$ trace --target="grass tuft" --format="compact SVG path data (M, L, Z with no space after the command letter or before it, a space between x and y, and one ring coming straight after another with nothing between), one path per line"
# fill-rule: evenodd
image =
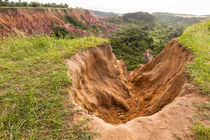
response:
M194 139L197 140L209 140L210 138L210 128L208 127L209 128L206 127L202 124L196 124L193 129L194 135Z
M80 124L75 124L71 119L74 112L72 109L72 103L64 107L68 101L65 100L66 96L68 93L68 88L71 82L67 74L68 69L66 64L64 62L64 58L70 58L75 52L75 51L98 45L108 41L104 39L93 37L86 37L79 39L74 39L70 40L53 38L44 36L45 37L34 37L12 38L0 42L0 118L0 139L89 139L92 137L92 133L86 128L82 128Z

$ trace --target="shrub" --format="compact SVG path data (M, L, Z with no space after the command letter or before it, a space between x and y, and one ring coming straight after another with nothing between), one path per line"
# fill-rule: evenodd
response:
M82 14L81 17L88 25L90 24L87 20Z
M4 29L4 25L0 24L0 29Z
M31 5L33 7L40 7L42 5L40 3L36 2L31 2L30 6Z
M193 129L194 133L194 136L195 140L209 140L210 138L210 128L204 127L204 125L202 124L198 124L200 125L196 125Z
M74 37L66 28L62 27L55 27L53 30L53 34L52 32L53 36L54 36L58 38L66 38L73 39Z
M68 22L73 25L78 27L84 30L85 30L89 29L80 21L75 18L68 15L64 18L68 21L66 22Z

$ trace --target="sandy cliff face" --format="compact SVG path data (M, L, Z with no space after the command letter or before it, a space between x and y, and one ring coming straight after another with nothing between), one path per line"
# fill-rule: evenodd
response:
M178 44L173 39L167 46L159 56L152 61L141 68L135 71L131 77L127 78L127 74L122 62L118 61L115 57L112 52L111 46L107 45L96 48L92 48L85 52L81 52L72 57L69 62L71 75L73 75L75 99L77 103L105 121L109 123L116 124L124 123L137 117L151 115L161 110L166 105L174 100L179 95L183 85L188 81L184 74L184 67L191 59L191 53Z
M191 139L189 134L192 124L190 120L196 111L194 104L203 102L204 100L198 95L198 91L196 87L190 83L184 72L185 66L192 58L192 53L188 50L187 50L174 39L165 48L156 58L141 68L134 71L128 79L124 63L116 59L112 52L111 46L105 45L79 52L67 61L73 83L72 88L72 93L69 97L73 97L77 104L89 112L83 114L83 116L87 116L91 121L92 128L102 134L95 139L102 139L106 140L110 139L129 140L127 139L138 140L146 140L152 139L156 140L175 139L174 135L177 135L185 139Z
M4 26L4 30L0 28L0 36L6 36L9 34L16 34L20 32L22 32L28 34L44 33L48 34L51 33L53 28L58 26L63 27L64 27L68 30L73 33L77 33L81 35L90 35L91 33L74 26L66 22L65 19L66 16L69 15L75 18L84 23L87 27L92 28L92 25L95 25L101 28L106 31L110 31L111 29L106 28L105 23L102 22L98 19L93 16L88 10L80 9L62 9L42 8L0 8L0 24Z
M89 49L88 51L76 53L75 57L74 55L68 63L70 66L70 72L73 77L73 82L74 84L73 89L75 94L75 98L76 102L96 115L102 118L108 122L121 122L120 120L116 120L119 115L119 113L123 113L130 110L126 100L131 97L130 88L129 82L126 77L126 72L124 68L124 64L116 59L112 52L111 46L107 45L103 45L105 46L101 46Z

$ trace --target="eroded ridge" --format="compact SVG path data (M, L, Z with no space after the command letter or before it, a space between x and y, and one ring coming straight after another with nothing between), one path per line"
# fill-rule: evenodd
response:
M74 98L77 103L86 109L102 119L106 122L113 124L117 124L124 123L137 117L151 115L161 110L166 105L172 102L176 97L181 95L180 92L183 85L188 81L184 73L184 67L191 59L191 52L187 50L176 42L175 39L168 43L164 50L154 59L139 69L134 70L131 76L127 77L126 67L123 62L117 60L112 52L111 46L107 44L89 49L84 51L81 51L76 54L69 60L67 60L72 80L73 80L72 90L74 94Z

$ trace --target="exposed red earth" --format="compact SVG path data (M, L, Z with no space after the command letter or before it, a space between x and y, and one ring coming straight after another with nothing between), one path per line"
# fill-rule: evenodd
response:
M66 28L68 30L73 33L77 33L83 36L94 34L94 35L100 35L100 31L98 34L95 34L89 31L83 30L70 24L65 21L65 16L69 15L75 18L84 23L87 27L92 28L96 26L100 28L100 30L104 30L106 32L111 32L115 31L115 30L111 24L107 22L101 21L93 16L92 13L87 10L81 9L64 9L42 8L0 8L0 24L4 26L4 29L0 28L0 36L7 36L11 34L25 33L29 35L32 34L38 34L42 33L49 34L51 33L53 28L58 26ZM85 18L86 20L83 19Z

